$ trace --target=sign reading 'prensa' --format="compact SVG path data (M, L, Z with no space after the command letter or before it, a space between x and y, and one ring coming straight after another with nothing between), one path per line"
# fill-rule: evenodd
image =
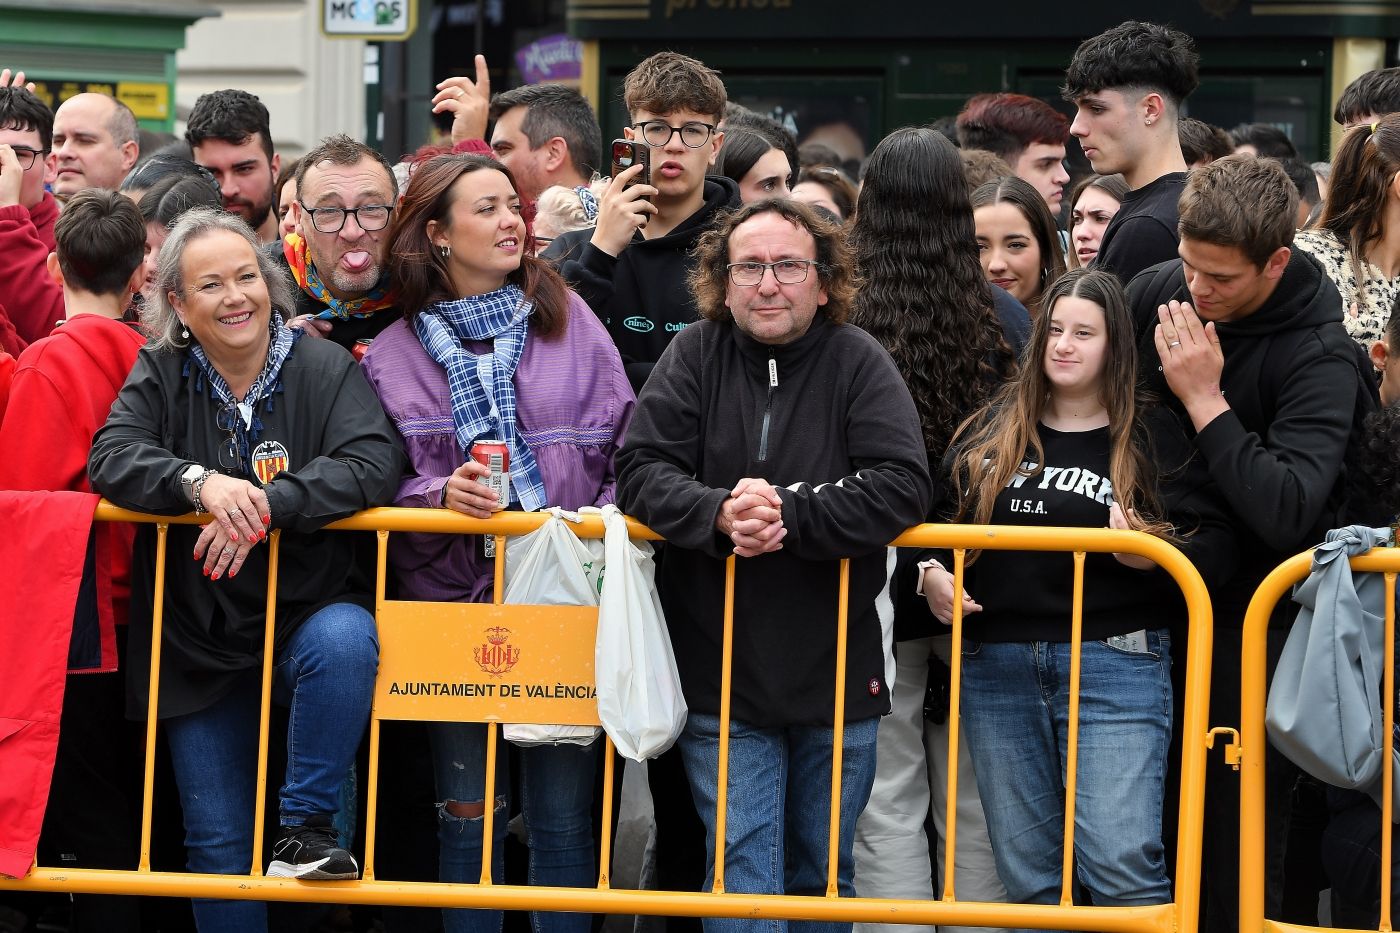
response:
M378 614L381 655L374 705L376 719L588 725L599 724L593 667L598 608L386 601Z

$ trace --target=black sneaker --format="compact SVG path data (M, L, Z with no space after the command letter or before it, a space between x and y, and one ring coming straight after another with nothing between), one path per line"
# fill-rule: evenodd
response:
M308 880L353 880L359 877L358 865L352 854L338 845L338 836L327 816L309 818L303 826L281 826L273 851L273 859L267 871L268 877L287 877Z

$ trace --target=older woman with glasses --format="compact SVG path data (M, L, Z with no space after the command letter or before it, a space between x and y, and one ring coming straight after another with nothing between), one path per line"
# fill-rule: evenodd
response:
M147 323L153 334L95 439L88 469L94 489L124 507L157 514L210 513L211 524L170 528L157 713L168 736L184 813L189 869L199 873L246 873L252 853L260 688L269 564L267 534L282 529L275 618L274 697L291 708L286 775L280 791L280 821L268 875L307 879L355 879L359 868L332 828L344 781L368 718L379 653L368 578L353 536L320 531L328 523L393 499L404 462L400 442L352 355L327 341L307 340L284 326L282 312L291 303L291 284L257 245L251 230L237 216L198 208L175 224L162 250L158 267L159 305ZM156 533L148 524L138 534L133 569L128 705L133 716L145 713L151 630L134 622L151 616ZM200 931L266 930L266 906L253 901L195 901Z

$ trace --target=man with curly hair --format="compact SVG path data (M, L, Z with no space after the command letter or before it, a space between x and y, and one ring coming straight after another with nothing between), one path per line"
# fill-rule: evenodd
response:
M1077 137L1096 174L1123 174L1131 190L1103 235L1094 267L1115 273L1125 285L1142 269L1177 257L1177 201L1185 185L1187 168L1176 128L1181 104L1198 85L1198 57L1191 38L1173 28L1130 20L1081 43L1067 70L1063 96L1078 109L1069 133Z
M841 559L850 558L837 865L840 894L852 897L854 826L872 790L878 718L890 710L888 640L893 611L886 592L894 551L884 546L925 515L932 492L919 420L905 384L886 351L864 331L845 322L856 287L852 258L839 229L803 202L774 198L745 205L700 239L690 282L702 319L676 336L651 372L618 461L618 504L671 542L657 580L690 714L678 744L707 839L707 890L714 881L717 789L728 787L724 887L727 892L822 895L826 886L838 640L836 616ZM735 574L728 774L718 772L726 563L731 554L740 558ZM746 930L750 920L705 919L706 933ZM821 926L849 932L849 923Z

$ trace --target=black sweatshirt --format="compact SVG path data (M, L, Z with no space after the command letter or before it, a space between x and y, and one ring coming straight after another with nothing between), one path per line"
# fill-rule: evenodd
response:
M1312 256L1294 249L1284 273L1263 306L1245 318L1216 326L1225 360L1220 386L1230 409L1212 420L1194 438L1212 477L1231 505L1240 542L1241 570L1233 581L1212 591L1218 624L1238 626L1252 590L1281 560L1317 542L1337 520L1343 494L1343 462L1350 435L1371 405L1372 392L1359 368L1355 345L1343 328L1338 291ZM1190 301L1180 259L1144 271L1130 283L1129 296L1138 342L1140 376L1146 388L1178 412L1189 431L1191 423L1166 381L1154 340L1158 306L1171 299Z
M964 616L967 636L989 642L1066 641L1070 639L1074 565L1070 553L985 550L967 570L965 589L984 609ZM1109 474L1110 437L1108 427L1082 432L1060 432L1041 424L1038 431L1045 455L1042 467L1034 476L1017 476L998 494L991 520L993 524L1054 527L1107 528L1114 496ZM1143 478L1155 484L1159 507L1182 538L1176 545L1208 576L1229 574L1236 558L1228 512L1174 414L1156 406L1141 410L1137 439L1158 476ZM1179 626L1186 619L1179 589L1165 571L1128 568L1110 554L1088 554L1084 565L1083 639L1095 640L1145 629ZM952 571L951 553L936 555ZM955 513L954 502L944 507ZM1022 466L1034 467L1028 458Z
M657 582L687 701L693 711L715 714L719 709L725 560L734 546L714 526L721 506L740 477L761 477L780 489L786 537L781 551L736 560L732 716L755 726L830 725L833 715L839 558L851 557L845 718L852 721L886 713L889 707L878 598L883 597L893 553L885 546L906 528L922 521L929 505L930 485L919 422L908 390L888 354L865 331L818 316L805 336L779 348L758 344L728 323L700 322L684 330L666 350L643 391L618 462L617 504L670 541ZM777 385L770 390L770 359L776 369Z
M1125 285L1146 268L1176 258L1179 240L1178 225L1179 216L1178 203L1187 179L1187 173L1169 173L1128 194L1105 230L1092 268L1113 273Z
M398 437L356 362L345 351L324 340L300 339L280 370L280 388L256 407L264 427L259 441L281 443L287 452L288 466L265 485L274 529L283 529L278 588L277 643L280 647L302 622L328 603L347 601L372 609L373 580L356 546L361 533L319 532L324 525L369 507L392 504L405 460ZM94 439L88 467L93 488L122 507L167 516L192 511L179 477L192 462L219 469L217 449L227 434L215 424L219 407L199 368L186 365L187 353L143 348L106 424ZM222 697L240 674L261 665L268 566L268 545L254 547L238 576L211 582L191 555L200 527L174 524L169 530L159 716L164 718L202 710ZM127 687L129 714L145 718L155 563L155 525L139 526L132 568L133 587ZM258 486L256 477L239 475Z
M653 366L676 334L699 318L686 278L694 263L690 255L700 236L713 226L720 212L740 206L737 183L723 176L708 176L704 182L704 205L665 236L645 239L639 230L617 258L591 245L592 227L559 236L542 255L557 264L561 274L602 320L618 348L634 391L639 395Z

